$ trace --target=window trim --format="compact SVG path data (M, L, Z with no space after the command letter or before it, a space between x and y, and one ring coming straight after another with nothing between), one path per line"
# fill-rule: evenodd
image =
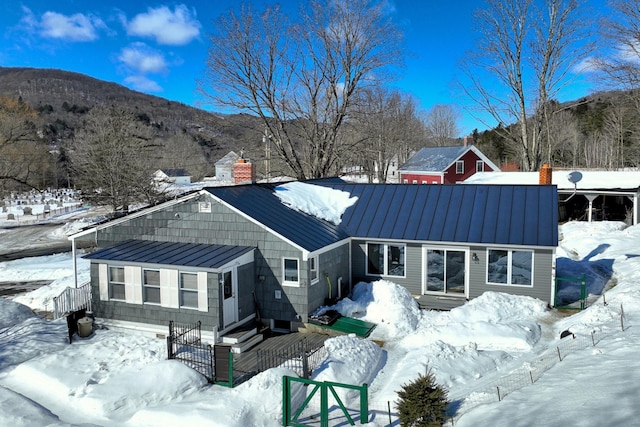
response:
M182 271L178 270L178 304L179 308L194 310L199 310L199 302L198 276L197 272L187 271ZM196 289L189 289L183 288L183 275L190 275L195 276ZM191 306L185 305L183 301L183 292L190 293L194 293L196 296L196 303L195 307Z
M159 269L142 268L142 276L141 280L142 290L142 304L158 305L162 304L161 279L161 274ZM145 280L146 278L145 271L153 271L158 273L158 285L148 285ZM146 292L147 287L148 288L158 289L159 302L151 301L147 301Z
M289 257L283 257L281 265L282 265L282 282L283 286L287 286L298 287L300 286L300 262L299 258ZM297 281L290 281L286 279L286 270L285 265L286 261L296 261Z
M455 162L456 174L459 175L464 174L465 171L464 160L458 160Z
M382 277L399 278L407 278L407 261L406 259L407 247L406 243L389 243L373 241L367 241L365 244L365 274L368 276ZM403 275L389 275L389 247L394 246L403 247L403 261L404 259L403 268ZM379 245L383 246L383 256L384 264L382 269L382 273L373 273L369 271L369 245Z
M313 256L315 257L311 257L308 259L309 267L309 274L310 284L313 285L319 282L318 265L319 257L317 256ZM315 277L313 277L313 272L315 272Z
M470 276L470 248L466 247L442 246L423 246L424 251L423 254L424 259L423 263L424 267L423 274L424 281L423 290L423 295L437 295L458 298L468 297ZM444 251L446 253L450 251L464 253L465 273L464 291L461 293L441 291L428 290L428 251ZM446 282L444 287L447 288Z
M108 292L109 300L120 301L126 301L126 276L125 267L123 266L108 265ZM112 279L112 268L122 269L122 274L123 280L122 282L118 282ZM121 286L123 290L124 298L113 298L113 286L114 284L120 287Z
M484 165L485 165L484 161L480 160L476 160L476 172L484 172Z
M520 287L525 288L533 288L535 280L534 277L534 271L535 251L531 249L496 248L487 248L486 253L486 282L488 285L497 286ZM531 255L531 259L530 284L516 284L512 283L513 267L513 252L529 252ZM489 279L490 251L507 251L507 283L491 282Z

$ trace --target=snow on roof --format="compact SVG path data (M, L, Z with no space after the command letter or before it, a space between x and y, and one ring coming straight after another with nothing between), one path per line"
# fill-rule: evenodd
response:
M286 184L278 185L275 189L275 194L284 205L294 210L303 212L308 214L328 221L338 225L345 210L357 201L358 197L351 197L350 193L343 191L301 182L291 182Z
M569 181L568 177L571 172L577 171L582 174L582 178L575 187L579 190L592 189L610 190L617 189L638 189L640 186L640 171L597 171L574 170L554 170L552 173L552 184L557 186L558 190L574 190L574 184ZM478 172L464 181L464 184L539 184L539 172Z

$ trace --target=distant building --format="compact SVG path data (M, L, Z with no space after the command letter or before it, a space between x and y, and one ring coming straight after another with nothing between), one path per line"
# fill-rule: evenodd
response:
M418 151L404 164L397 171L400 183L411 184L452 184L463 181L478 172L490 172L501 170L478 149L472 145L463 145L461 146L435 147L424 147Z
M191 177L189 173L184 169L160 169L155 172L154 177L155 180L166 183L170 183L178 185L191 184Z
M241 156L233 151L231 151L215 163L215 174L216 180L222 183L231 183L234 181L233 174L233 166Z

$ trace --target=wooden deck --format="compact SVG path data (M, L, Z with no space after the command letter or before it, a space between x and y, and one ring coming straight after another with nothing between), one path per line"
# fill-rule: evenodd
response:
M306 339L311 348L319 347L323 345L325 340L331 337L329 335L307 332L303 333L299 332L291 332L293 333L265 336L264 340L248 350L238 354L233 354L234 371L243 372L252 372L257 370L257 353L259 350L266 351L276 351L285 349L291 347Z

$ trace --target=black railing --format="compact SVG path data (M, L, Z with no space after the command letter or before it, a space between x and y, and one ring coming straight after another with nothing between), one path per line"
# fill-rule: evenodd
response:
M199 320L197 323L188 325L184 324L179 324L169 321L169 334L167 341L168 358L178 360L199 372L203 375L210 381L214 381L214 351L212 346L207 344L203 344L201 340L201 323Z
M312 373L322 362L326 355L326 350L323 344L316 347L311 347L306 339L305 339L294 344L287 348L275 350L258 350L256 354L257 360L257 371L261 372L274 367L284 367L295 371L300 377L308 379Z

